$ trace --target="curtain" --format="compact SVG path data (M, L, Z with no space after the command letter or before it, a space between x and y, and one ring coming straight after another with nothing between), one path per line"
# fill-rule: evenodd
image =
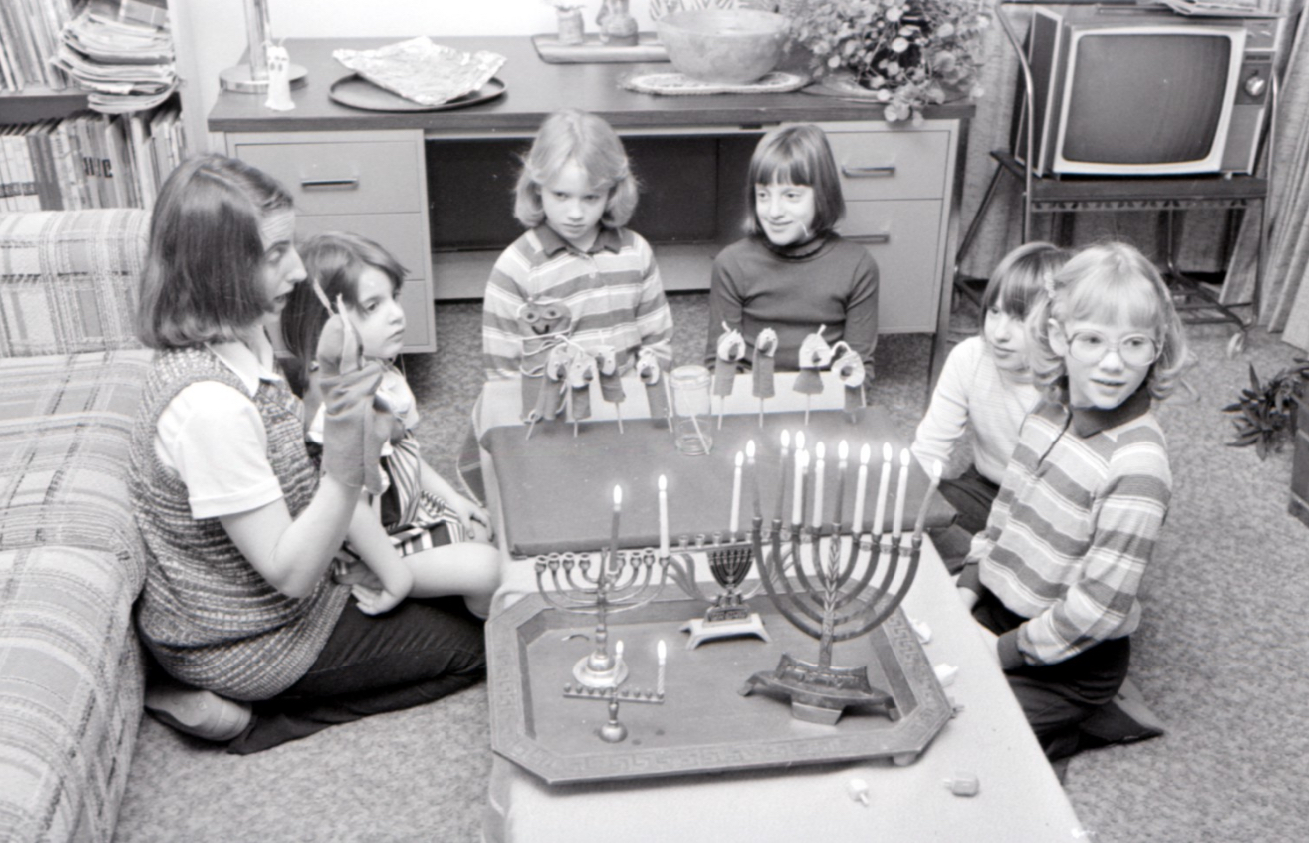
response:
M1290 52L1280 94L1274 154L1274 178L1267 203L1271 242L1264 255L1264 288L1260 294L1260 323L1274 330L1286 329L1286 341L1309 344L1309 284L1300 297L1300 281L1309 267L1309 189L1309 88L1309 54L1297 47ZM987 32L988 59L980 80L985 92L970 123L960 217L965 229L975 218L997 165L989 152L1010 149L1012 121L1020 84L1017 56L998 23ZM1229 212L1218 210L1191 210L1174 214L1177 265L1193 272L1228 272L1221 294L1225 303L1239 304L1252 301L1258 228L1258 206L1240 216L1240 226L1229 250ZM1143 212L1077 212L1058 222L1055 214L1034 214L1031 239L1051 239L1078 246L1107 236L1129 240L1158 262L1168 257L1166 214ZM959 268L964 275L986 277L1005 252L1020 244L1022 220L1021 184L1018 179L1002 175L994 197ZM999 7L1022 38L1032 17L1030 7L1016 5ZM1297 15L1303 0L1271 0L1281 9ZM1290 43L1295 31L1289 28L1284 37Z

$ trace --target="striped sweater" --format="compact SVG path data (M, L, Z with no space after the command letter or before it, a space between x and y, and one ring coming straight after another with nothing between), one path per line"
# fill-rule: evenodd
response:
M1104 641L1130 635L1140 623L1138 589L1167 511L1172 481L1163 434L1150 410L1149 392L1143 387L1114 411L1070 410L1058 403L1044 403L1027 418L985 531L976 537L958 585L980 593L983 586L997 596L1006 607L1029 620L999 638L1000 660L1005 668L1060 663Z
M137 625L146 644L167 672L180 680L236 699L255 700L273 697L298 680L319 656L345 605L350 590L324 579L310 596L296 600L279 593L245 560L217 518L196 519L191 516L188 489L175 471L164 466L155 454L154 439L159 416L177 394L189 384L209 380L222 382L247 395L239 379L207 347L158 353L145 388L133 432L130 454L129 492L146 548L147 576L137 607ZM293 518L308 505L317 487L317 475L305 449L299 402L282 381L261 381L253 399L267 430L268 458Z
M672 318L652 249L644 238L631 230L602 228L591 249L584 253L573 248L544 223L524 233L498 257L485 290L483 318L483 361L489 379L518 376L526 339L531 338L530 329L518 321L525 304L563 303L571 313L570 340L589 350L605 344L616 349L620 371L629 371L640 348L649 346L666 365L671 359Z

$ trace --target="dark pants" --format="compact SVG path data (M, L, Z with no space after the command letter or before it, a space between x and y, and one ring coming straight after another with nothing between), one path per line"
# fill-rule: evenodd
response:
M1043 666L1026 666L1005 671L1015 696L1050 761L1070 756L1091 745L1089 740L1084 747L1080 724L1113 699L1126 677L1130 658L1130 637L1124 637L1103 642L1088 650L1061 663ZM976 620L998 635L1013 629L1024 622L1024 618L1010 611L990 592L985 590L972 611Z
M1000 488L978 472L974 466L970 467L957 478L940 480L939 492L958 512L954 523L971 534L980 533L985 527L994 501Z
M433 701L478 682L485 674L485 655L482 623L467 611L460 597L405 601L385 615L372 617L360 612L352 596L319 657L303 677L277 697L254 703L252 721L245 731L226 746L229 753L252 754L312 734L331 725L353 721L369 715L403 709Z

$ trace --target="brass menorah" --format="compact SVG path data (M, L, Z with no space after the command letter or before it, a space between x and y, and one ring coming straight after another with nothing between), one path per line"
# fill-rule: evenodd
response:
M688 597L710 603L703 617L690 619L680 629L690 634L685 648L693 649L706 641L729 637L756 636L766 641L771 640L758 614L751 611L744 602L760 590L761 583L757 581L748 589L742 589L741 585L753 565L755 553L753 544L732 534L725 543L722 534L716 532L708 544L704 535L697 535L695 545L691 549L687 536L680 539L679 553L671 560L670 573L674 581ZM722 590L710 596L698 585L693 550L705 554L711 574Z
M866 665L838 666L832 665L833 644L867 635L889 619L902 602L916 575L921 550L923 516L940 474L938 463L912 535L901 536L906 471L909 455L903 452L892 532L883 532L885 495L880 495L875 529L861 530L862 482L855 524L848 539L842 535L840 486L837 493L836 516L822 527L821 484L815 484L813 527L804 527L800 514L808 502L804 482L797 483L796 505L790 528L783 530L780 513L766 533L761 515L755 514L750 535L764 590L778 611L794 626L819 642L818 662L803 661L786 652L773 671L754 673L739 691L744 696L756 691L790 699L794 718L834 725L850 707L884 714L894 720L900 717L893 695L871 684ZM766 549L765 536L772 538Z

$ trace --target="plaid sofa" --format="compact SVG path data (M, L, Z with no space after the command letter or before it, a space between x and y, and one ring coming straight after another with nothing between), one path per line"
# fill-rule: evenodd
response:
M143 557L127 496L126 469L131 424L151 354L136 342L132 325L148 227L148 215L138 209L0 214L0 840L109 840L113 835L143 709L144 661L130 613L145 578Z

